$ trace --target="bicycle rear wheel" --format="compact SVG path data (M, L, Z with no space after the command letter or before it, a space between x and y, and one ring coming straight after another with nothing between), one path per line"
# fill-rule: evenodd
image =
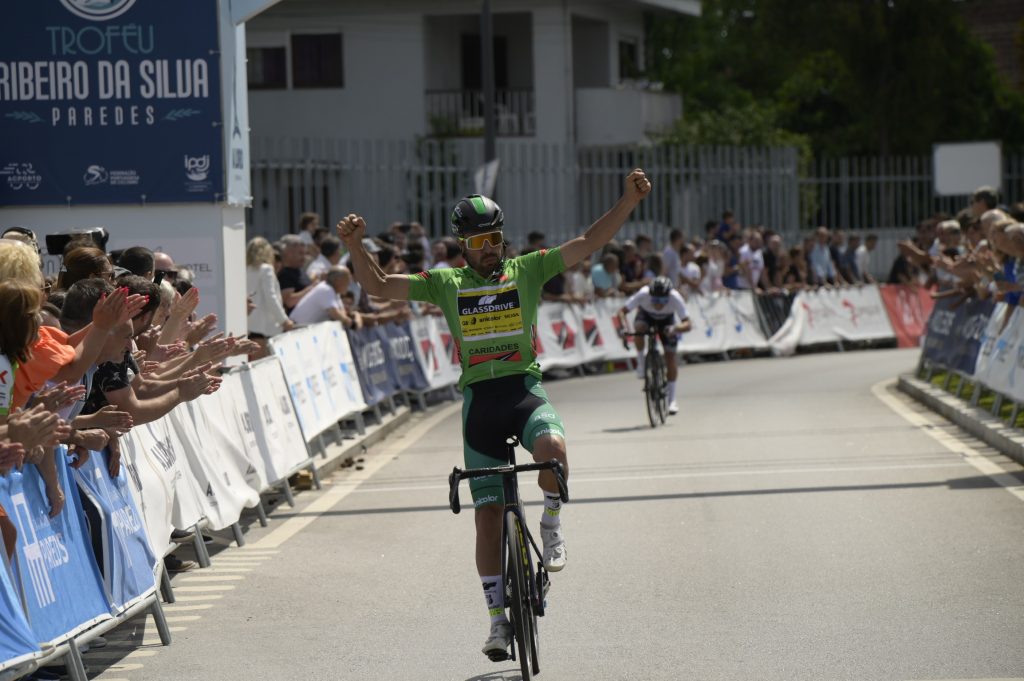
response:
M538 667L537 661L535 627L528 574L530 557L528 544L518 514L508 511L505 516L506 539L508 552L508 564L507 577L511 584L511 599L508 604L511 622L514 628L516 649L520 664L523 681L529 681ZM531 652L534 660L531 666Z
M644 389L647 412L652 429L664 421L660 414L660 408L661 396L664 391L662 384L663 371L660 370L661 356L656 352L648 352L645 369L645 385Z

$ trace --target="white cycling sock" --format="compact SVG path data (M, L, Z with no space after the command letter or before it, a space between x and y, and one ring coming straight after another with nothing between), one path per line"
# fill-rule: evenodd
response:
M676 381L667 381L667 397L669 404L675 400L676 390Z
M493 576L481 576L481 579L491 621L492 625L499 622L507 621L504 606L504 589L501 582L501 575Z
M550 529L560 527L560 512L562 503L559 494L552 495L546 492L544 493L544 510L541 521L541 526Z
M637 366L641 369L643 369L645 365L645 351L641 349L637 349Z

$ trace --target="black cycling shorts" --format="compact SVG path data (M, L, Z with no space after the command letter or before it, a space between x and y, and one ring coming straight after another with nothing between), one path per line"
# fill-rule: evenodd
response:
M676 321L676 317L674 313L665 317L653 317L643 309L639 309L634 320L634 327L637 324L644 324L650 329L657 330L660 339L665 349L674 351L678 345L679 335L674 329Z
M538 378L524 373L476 382L465 387L463 413L464 458L466 469L498 466L507 463L507 438L515 435L528 451L532 452L537 438L546 435L556 435L564 439L564 427L560 417L551 404ZM489 476L469 480L475 508L490 503L504 503L501 476Z

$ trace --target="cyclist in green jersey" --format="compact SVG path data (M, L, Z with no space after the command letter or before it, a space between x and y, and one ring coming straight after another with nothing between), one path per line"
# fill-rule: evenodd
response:
M464 458L466 469L506 464L506 438L514 434L537 461L559 460L568 475L564 427L540 383L541 373L536 357L537 311L544 282L578 263L611 240L635 208L651 191L651 184L642 169L634 169L625 179L623 194L613 207L581 235L557 247L514 258L504 258L503 213L494 200L474 194L457 202L451 217L451 228L463 247L467 267L438 269L411 275L386 274L361 243L367 229L362 217L352 213L338 223L338 232L350 251L355 278L370 295L392 299L428 301L441 307L458 346L462 368ZM505 615L500 559L502 488L499 476L472 480L476 530L476 560L491 618L491 631L482 651L486 654L509 648L513 630ZM546 501L541 523L544 567L552 573L563 569L567 561L560 521L560 502L556 480L552 471L541 471L538 481Z

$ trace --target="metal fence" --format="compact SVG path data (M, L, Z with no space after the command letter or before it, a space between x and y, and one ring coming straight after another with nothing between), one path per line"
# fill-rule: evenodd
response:
M497 195L506 215L507 230L513 239L523 239L529 230L545 231L552 241L575 234L610 208L621 194L624 176L633 167L644 167L659 190L642 204L625 230L626 237L643 230L660 240L669 228L677 226L692 234L702 233L705 221L718 218L725 206L734 210L745 222L787 227L790 232L799 224L799 183L796 151L787 148L641 147L576 148L567 144L549 144L518 140L498 140L497 151L501 162ZM383 231L392 221L420 221L434 237L447 233L447 217L455 199L474 190L473 173L483 163L480 140L360 141L333 139L256 139L252 146L253 207L248 212L249 233L275 238L289 231L301 211L315 211L328 225L349 212L359 212L368 219L372 232Z
M633 167L644 167L657 187L622 231L624 239L643 232L664 243L669 229L677 226L692 236L703 236L705 222L718 219L727 207L745 224L763 224L782 233L789 245L818 225L879 234L872 270L876 277L884 277L897 251L897 240L905 238L916 223L938 211L954 214L967 205L967 196L935 197L930 157L858 158L816 161L801 175L796 151L788 148L691 147L680 146L575 148L571 145L508 139L498 141L497 149L501 164L496 195L506 214L506 231L514 242L523 243L529 230L543 231L553 243L576 234L610 208L621 194L624 175ZM316 211L327 225L351 211L366 216L372 233L382 232L394 221L420 221L432 236L446 235L449 210L457 198L474 191L473 174L482 163L482 142L478 139L399 141L359 141L335 139L265 139L253 139L252 177L254 201L248 215L249 232L275 239L289 231L301 211ZM1024 200L1024 154L1008 155L1004 164L1003 201L1012 203Z
M939 212L953 215L968 205L969 195L939 197L934 194L932 160L930 156L862 157L816 160L800 180L801 194L801 228L811 229L819 225L859 230L871 229L910 228L921 220ZM1024 200L1024 154L1011 154L1004 158L1002 199L1007 205Z

